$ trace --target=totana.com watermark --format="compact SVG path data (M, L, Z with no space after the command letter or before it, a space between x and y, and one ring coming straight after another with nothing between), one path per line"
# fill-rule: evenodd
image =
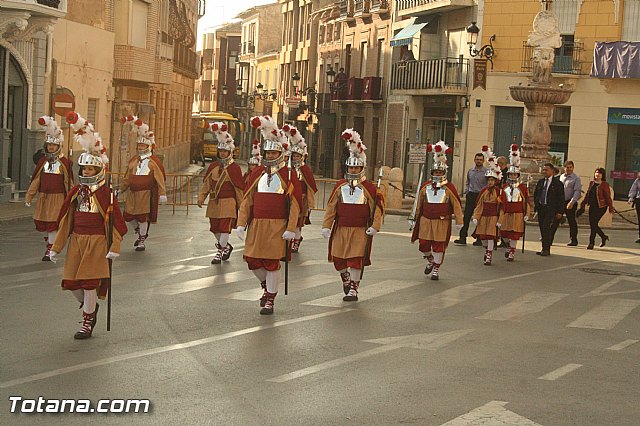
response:
M11 403L10 412L13 413L146 413L150 412L151 404L148 399L103 399L99 400L94 404L91 400L85 399L46 399L40 396L36 399L25 399L20 396L8 396Z

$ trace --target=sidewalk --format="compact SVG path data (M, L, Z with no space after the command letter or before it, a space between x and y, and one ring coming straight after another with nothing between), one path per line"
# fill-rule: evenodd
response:
M35 201L30 208L24 207L24 199L22 199L18 202L0 203L0 224L4 225L11 222L26 219L32 217L35 206ZM206 168L198 164L191 164L175 173L185 175L189 174L198 175L204 172ZM208 167L207 163L206 167Z

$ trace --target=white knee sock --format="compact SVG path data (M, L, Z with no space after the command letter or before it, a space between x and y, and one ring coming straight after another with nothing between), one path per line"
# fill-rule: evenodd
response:
M83 312L90 314L95 312L97 300L97 292L94 288L94 290L84 290L84 299Z
M361 269L350 268L350 275L352 280L355 281L359 282L360 280Z
M276 293L278 292L278 288L280 276L280 272L281 271L278 270L274 271L266 271L266 283L267 291L270 293Z
M214 233L214 236L218 242L220 242L221 234L219 233Z
M51 231L49 232L48 233L48 244L53 244L55 240L57 233L57 231Z
M295 239L298 239L298 241L301 237L301 228L296 228L295 235Z
M432 255L432 252L430 251L426 252L423 252L423 256L426 258L427 258Z
M444 252L441 253L435 252L433 254L434 259L434 263L438 264L442 264L444 255Z
M48 240L48 233L46 232L44 232L43 235L46 240L47 238L47 243L53 243L53 242Z
M257 278L262 282L266 280L267 272L264 268L260 268L252 271Z
M481 240L483 246L486 250L488 244L488 240Z
M511 248L516 248L517 246L517 244L518 240L512 239L511 239L509 243Z
M229 239L229 233L221 233L219 238L218 240L221 247L224 248L227 246Z
M347 268L343 269L337 271L341 274L347 271Z
M148 222L142 222L144 223L140 223L140 234L141 236L145 236L147 235L148 227Z
M130 224L134 230L139 227L139 222L135 219L131 221Z
M78 290L72 290L73 295L75 296L78 301L78 302L83 303L84 301L84 290L80 289L76 289Z
M489 251L493 251L494 247L494 242L495 244L494 240L488 240L487 243L487 248Z

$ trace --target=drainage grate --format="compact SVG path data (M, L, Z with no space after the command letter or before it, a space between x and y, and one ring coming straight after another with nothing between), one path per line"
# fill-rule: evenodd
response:
M640 277L640 274L634 274L634 273L615 270L602 269L596 268L575 268L581 271L587 273L595 274L610 275L619 276Z

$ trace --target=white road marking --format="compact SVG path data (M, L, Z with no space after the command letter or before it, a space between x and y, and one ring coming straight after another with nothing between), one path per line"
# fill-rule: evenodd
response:
M634 344L639 342L640 340L628 339L624 341L615 345L605 348L608 350L618 351L626 348Z
M640 300L636 300L615 298L609 298L604 300L601 304L595 307L572 322L567 327L609 330L613 328L636 308L640 305Z
M210 253L208 254L202 255L185 258L174 260L175 261L165 262L168 264L182 263L204 258L208 258L214 256L212 255L214 254ZM244 245L237 245L239 246L234 246L233 253L237 253L245 251L244 250ZM215 250L211 250L211 252L217 251Z
M534 291L526 294L515 300L505 305L488 312L475 318L499 321L521 321L528 315L539 312L552 305L567 296L569 294Z
M361 286L359 290L359 302L344 302L341 298L345 295L341 292L334 295L325 297L302 303L304 305L331 307L341 307L350 304L357 303L390 294L394 292L418 285L423 283L415 281L393 280L386 280L379 283Z
M638 278L627 276L616 276L611 280L588 293L580 297L599 296L606 296L623 294L636 293L640 292L640 285L638 289L630 290L606 291L620 282L631 282L636 284L640 284L640 279Z
M256 276L251 271L247 270L243 270L241 271L237 271L190 280L177 283L166 286L159 287L157 290L158 293L168 295L175 295L199 290L225 284L233 283L251 278Z
M344 357L325 362L286 374L266 380L270 382L282 383L352 362L357 361L375 355L395 350L404 347L427 350L436 350L444 346L473 331L474 330L455 330L457 331L438 333L409 335L369 340L365 340L365 342L383 345L379 347Z
M452 420L441 425L442 426L469 426L476 425L499 426L503 425L516 426L542 426L534 422L529 419L515 413L506 409L505 406L509 402L499 401L492 401L482 406L477 408Z
M186 349L253 333L261 331L298 323L332 316L352 311L352 309L344 308L323 313L300 317L287 320L279 321L269 324L252 327L177 344L168 345L134 352L101 359L32 375L0 383L0 388L5 388L33 382L70 373L107 365L123 361L179 350Z
M291 290L296 291L316 287L332 282L336 283L336 289L341 287L339 276L335 275L324 275L314 275L298 280L292 281L290 284ZM229 299L238 300L255 301L259 299L262 294L262 289L258 287L247 290L232 293L224 297Z
M417 302L389 310L390 312L411 313L421 313L421 312L448 308L463 302L492 290L492 288L480 287L474 284L468 284L452 288L425 298Z
M576 370L583 366L580 364L568 364L564 366L557 369L538 378L538 379L552 381L556 380L561 377Z

